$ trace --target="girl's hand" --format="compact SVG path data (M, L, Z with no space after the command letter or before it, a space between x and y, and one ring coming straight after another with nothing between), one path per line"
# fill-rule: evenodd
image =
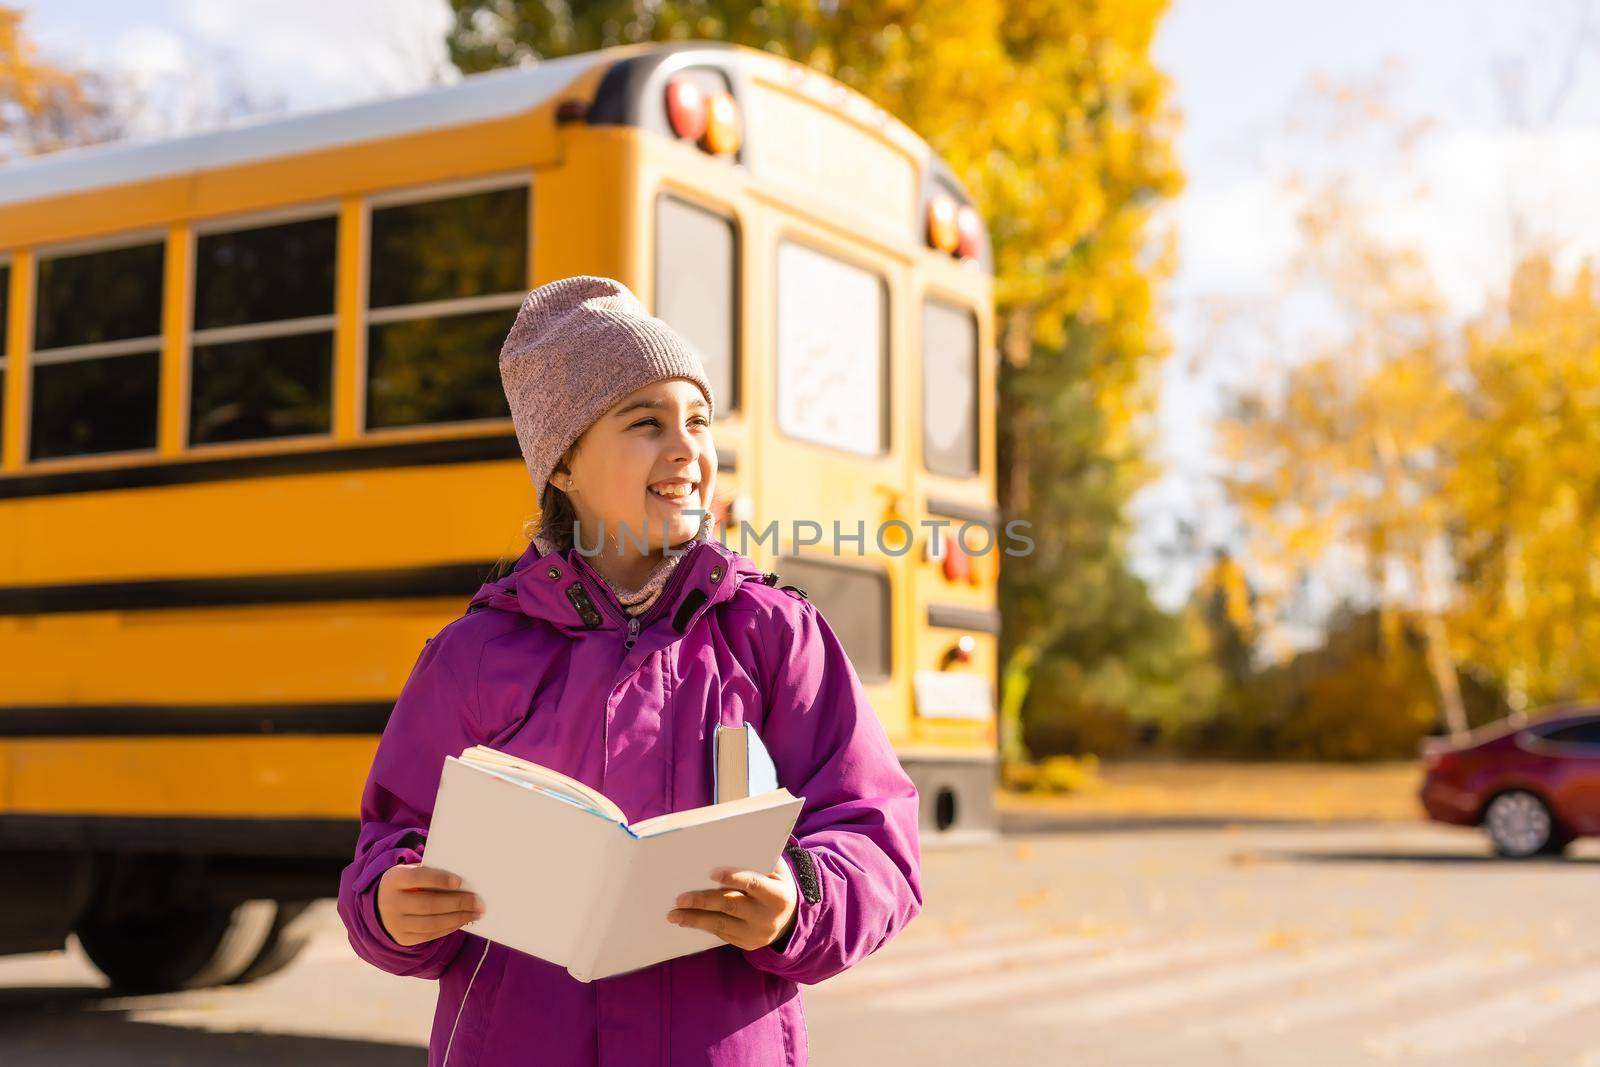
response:
M667 920L678 925L708 930L726 942L742 949L758 949L775 941L789 929L796 913L798 889L781 857L773 871L765 876L755 871L719 868L711 873L711 879L728 888L687 892L679 895L676 908L668 913Z
M380 920L392 939L402 946L412 946L441 937L482 916L484 911L481 899L471 892L460 891L461 878L445 871L419 864L395 864L380 877L376 902Z

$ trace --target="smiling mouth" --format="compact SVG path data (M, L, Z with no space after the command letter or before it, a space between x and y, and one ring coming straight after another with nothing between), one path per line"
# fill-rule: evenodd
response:
M698 483L687 483L681 482L659 488L653 487L648 487L650 493L656 497L675 505L681 505L697 498L700 488Z

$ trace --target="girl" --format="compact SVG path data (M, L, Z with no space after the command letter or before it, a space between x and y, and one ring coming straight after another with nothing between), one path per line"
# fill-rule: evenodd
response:
M502 381L541 512L539 532L508 575L483 584L463 614L427 640L393 709L364 788L355 858L342 874L338 907L357 955L389 973L439 980L429 1067L537 1063L542 1065L796 1067L808 1061L800 987L838 973L878 949L922 910L917 792L900 765L834 632L812 603L712 537L709 511L718 464L710 431L713 395L694 350L614 280L579 275L531 291L499 356ZM793 833L773 871L711 870L660 919L710 930L724 945L585 985L558 966L479 937L466 928L482 907L453 874L424 865L429 822L444 757L482 743L550 766L606 793L633 821L712 802L712 727L749 722L765 741L781 784L805 801ZM540 842L507 837L506 847L538 849Z

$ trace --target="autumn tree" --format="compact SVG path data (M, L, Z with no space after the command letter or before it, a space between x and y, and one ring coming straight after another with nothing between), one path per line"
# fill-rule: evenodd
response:
M1451 733L1465 732L1473 709L1523 708L1600 692L1600 673L1587 654L1600 629L1600 310L1600 290L1589 265L1563 278L1550 248L1522 248L1504 292L1465 325L1447 312L1418 249L1380 238L1371 207L1352 193L1347 176L1334 175L1308 187L1292 284L1316 283L1341 327L1330 337L1299 345L1265 384L1241 393L1222 431L1232 466L1230 490L1250 529L1248 555L1269 601L1282 595L1288 576L1310 571L1372 611L1391 680L1402 678L1409 647L1419 647L1433 682L1437 713ZM1347 714L1358 717L1371 702L1352 701Z
M1019 718L1071 717L1087 692L1120 715L1173 702L1143 699L1143 684L1165 693L1183 684L1169 678L1184 638L1125 566L1123 505L1143 476L1140 416L1153 406L1153 370L1168 350L1155 313L1155 287L1170 267L1170 248L1151 233L1151 212L1182 185L1171 144L1176 123L1166 79L1150 60L1150 43L1167 0L920 0L885 0L825 6L801 0L727 2L608 0L572 7L529 0L452 0L458 18L449 42L456 64L470 72L638 41L696 38L735 42L786 56L840 80L890 111L924 137L970 188L989 226L995 254L1002 367L999 428L1002 513L1034 522L1035 553L1006 559L1002 572L1002 703L1008 752L1020 752Z
M1231 686L1236 688L1246 684L1255 672L1254 660L1260 629L1257 614L1256 596L1244 567L1230 552L1223 548L1213 550L1213 562L1196 584L1192 600L1209 633L1213 659Z
M1502 685L1511 708L1600 694L1600 664L1591 653L1600 643L1600 291L1593 266L1586 263L1564 280L1547 252L1533 252L1517 266L1505 296L1465 329L1462 413L1452 445L1454 461L1445 486L1457 533L1453 544L1461 582L1454 628L1464 657Z
M9 6L0 6L0 162L9 157L42 153L66 147L109 139L119 130L102 83L94 74L64 69L45 60L25 31L23 10Z
M1342 320L1337 336L1314 346L1281 379L1238 396L1233 415L1220 429L1232 467L1226 482L1251 531L1249 554L1262 572L1278 579L1263 583L1265 599L1281 602L1301 567L1342 568L1361 579L1350 595L1367 598L1379 608L1383 634L1396 641L1408 619L1422 632L1447 723L1454 732L1466 727L1446 622L1452 583L1442 571L1449 514L1441 486L1449 468L1448 444L1461 411L1451 391L1443 305L1415 250L1388 246L1371 233L1348 198L1326 188L1305 207L1300 222L1302 249L1297 266L1302 279L1318 282Z
M1410 634L1419 634L1444 721L1454 733L1468 728L1449 623L1455 587L1449 561L1450 509L1442 487L1450 469L1450 443L1461 413L1453 387L1454 346L1448 308L1419 249L1387 238L1357 180L1359 171L1337 168L1294 175L1285 186L1298 197L1298 242L1277 297L1310 321L1278 353L1277 371L1234 393L1232 411L1218 429L1230 473L1223 479L1248 531L1245 551L1268 615L1281 615L1284 601L1308 574L1315 574L1347 603L1373 606L1380 636L1397 654ZM1326 140L1326 147L1359 158L1375 152L1398 171L1428 124L1402 121L1388 112L1382 78L1371 85L1313 85L1300 122Z

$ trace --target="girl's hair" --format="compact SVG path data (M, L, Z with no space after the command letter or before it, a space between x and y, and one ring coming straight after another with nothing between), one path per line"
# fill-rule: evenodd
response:
M575 509L567 493L556 486L553 481L547 481L539 502L540 512L538 517L524 524L524 535L531 541L535 533L545 542L554 546L557 551L564 552L572 546L576 515ZM571 473L570 462L574 458L577 447L575 442L559 459L551 473Z
M539 503L539 514L525 521L522 530L524 539L531 542L536 535L555 546L558 551L564 552L572 546L576 512L569 496L552 482L547 482ZM486 580L493 581L508 574L518 555L500 557ZM569 461L574 453L572 448L558 463L553 472L570 472Z
M546 485L540 504L540 512L537 519L531 519L524 524L524 534L531 540L535 533L562 553L573 544L573 532L576 515L572 502L566 493L552 483Z

